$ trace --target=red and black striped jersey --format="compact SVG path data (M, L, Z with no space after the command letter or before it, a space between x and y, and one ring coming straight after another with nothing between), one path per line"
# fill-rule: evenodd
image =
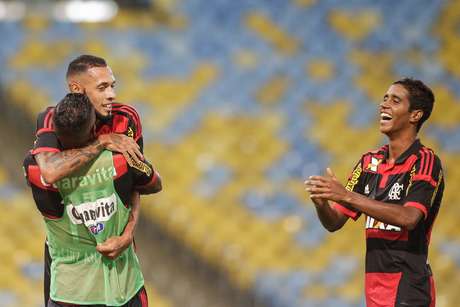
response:
M432 228L440 207L444 188L443 172L440 159L432 150L422 145L418 139L392 164L388 163L389 146L385 145L378 150L364 154L355 167L347 183L346 189L366 196L375 200L402 206L411 206L420 210L424 217L412 231L401 227L384 223L370 216L366 216L365 226L366 230L366 298L368 307L389 306L429 306L434 296L432 292L433 288L431 272L427 259ZM355 220L360 216L360 212L345 204L334 204L335 208Z
M159 175L148 161L144 161L131 166L127 162L122 154L113 153L114 178L113 178L115 190L126 207L130 206L130 201L133 190L137 190L141 193L145 192L144 187L151 186L159 179ZM33 197L35 201L37 208L46 218L61 218L64 212L64 207L61 202L62 198L56 186L46 183L43 179L39 168L33 155L30 152L25 158L23 164L26 181L31 188Z
M118 103L113 103L111 116L107 118L97 118L96 127L96 135L112 133L118 133L133 137L143 152L143 146L142 127L139 115L135 109L129 105ZM54 130L52 118L55 106L51 106L39 114L37 119L36 138L32 152L33 155L43 152L58 152L62 150L62 148L56 135Z

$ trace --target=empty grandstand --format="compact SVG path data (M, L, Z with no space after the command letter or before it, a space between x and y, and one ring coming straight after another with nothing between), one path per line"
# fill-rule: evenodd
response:
M438 153L444 163L446 186L442 207L432 235L430 259L436 281L437 307L454 307L460 299L460 232L457 227L460 179L460 34L460 1L347 1L281 0L259 1L231 0L157 0L138 2L135 8L121 5L112 19L97 24L56 19L45 12L26 10L21 18L0 20L0 70L2 147L15 147L0 159L0 255L3 265L0 281L0 306L42 306L42 261L44 234L41 218L21 180L22 153L32 145L34 124L38 112L60 100L66 93L64 77L68 62L79 54L95 54L106 58L117 78L118 100L135 106L142 117L145 153L162 174L165 189L160 194L142 199L142 224L138 230L141 259L150 291L151 305L160 307L253 306L258 307L363 306L364 243L363 220L347 224L341 235L330 235L321 226L303 186L304 179L309 175L321 173L330 165L343 182L361 153L380 146L386 139L378 133L377 106L389 83L403 76L411 76L423 80L432 87L437 98L430 122L422 129L421 139ZM9 139L22 139L17 145Z

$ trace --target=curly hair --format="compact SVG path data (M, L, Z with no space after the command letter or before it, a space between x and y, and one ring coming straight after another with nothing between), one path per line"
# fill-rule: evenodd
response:
M57 105L53 114L53 121L56 132L67 136L79 136L91 119L91 113L95 111L89 99L85 94L77 93L68 93Z

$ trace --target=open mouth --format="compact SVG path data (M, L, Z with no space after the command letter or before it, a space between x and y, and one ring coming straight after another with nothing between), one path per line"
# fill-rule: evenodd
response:
M105 104L107 105L103 105L103 109L107 112L110 113L112 109L112 104Z
M380 121L383 122L387 122L391 120L392 120L392 116L390 114L386 113L380 113Z

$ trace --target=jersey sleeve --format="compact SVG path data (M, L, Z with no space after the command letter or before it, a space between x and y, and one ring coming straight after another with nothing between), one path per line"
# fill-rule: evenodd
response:
M440 159L431 151L420 151L420 157L416 162L411 172L411 176L408 187L404 206L409 206L417 208L423 212L425 219L427 218L429 210L437 193L439 187L443 181L443 173Z
M143 145L142 126L141 122L140 117L136 109L129 105L123 104L118 104L116 109L125 114L125 115L128 119L128 125L127 129L126 134L134 139L139 145L142 153L143 153Z
M352 172L347 181L346 190L354 192L361 194L364 194L365 178L363 171L363 158L362 157L358 163L355 166ZM333 207L345 215L353 219L353 220L357 220L361 214L360 212L350 206L346 204L341 204L334 202L332 205Z
M134 162L136 161L130 161L132 162L132 166L127 166L130 168L133 179L133 184L135 188L137 187L141 187L149 184L157 180L158 179L158 175L151 163L146 160L145 160L138 163Z
M54 109L53 107L49 107L43 112L39 114L37 120L36 133L36 137L33 148L31 152L33 156L34 155L43 152L60 152L60 147L59 142L52 126L52 116Z
M128 133L131 133L133 138L138 144L142 153L143 153L143 144L142 127L139 116L136 112L134 117L131 117L128 124Z
M51 219L57 219L63 216L64 211L64 207L61 202L62 198L56 187L44 182L41 176L40 170L32 154L28 154L25 158L23 164L24 175L28 184L31 189L33 198L38 209L44 217Z

